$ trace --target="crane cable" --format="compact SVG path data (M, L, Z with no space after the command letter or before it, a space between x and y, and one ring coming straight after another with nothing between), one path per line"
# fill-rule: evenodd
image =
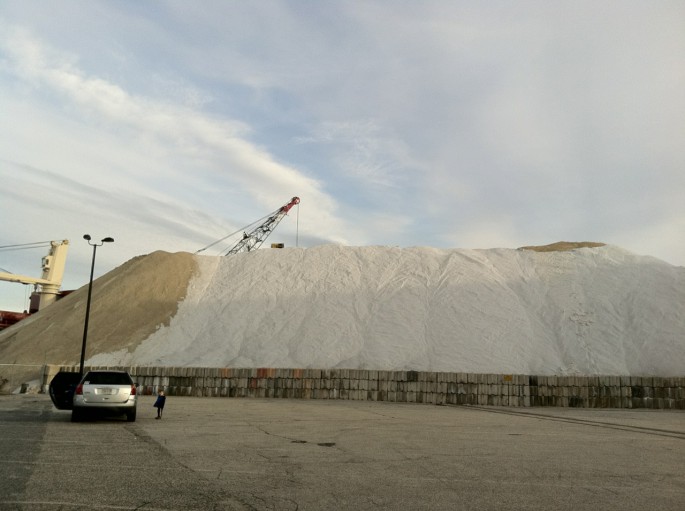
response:
M12 251L25 250L50 246L51 241L40 241L38 242L19 244L0 246L0 251L6 252ZM0 268L0 271L7 273L12 274L14 273L4 268Z
M233 236L241 232L244 232L256 224L262 222L268 218L276 214L280 211L280 207L279 209L245 226L230 234L229 234L222 238L196 251L195 254L198 254Z
M50 245L51 241L40 241L38 242L19 244L0 246L0 251L24 250L29 249L38 248Z

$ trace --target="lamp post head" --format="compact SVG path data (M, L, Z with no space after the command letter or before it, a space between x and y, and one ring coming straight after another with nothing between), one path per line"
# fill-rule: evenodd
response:
M90 235L86 233L83 237L87 242L88 240L89 245L94 246L100 246L105 243L109 243L114 242L114 238L110 237L103 238L99 244L97 243L90 243L91 239L92 239Z

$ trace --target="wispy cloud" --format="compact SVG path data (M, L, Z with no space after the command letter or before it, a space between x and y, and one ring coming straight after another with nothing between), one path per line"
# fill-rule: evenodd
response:
M182 188L171 190L168 185L170 179L180 188L187 182L188 172L194 173L198 181L223 182L228 189L237 187L249 198L270 208L297 194L316 204L323 214L319 217L335 222L332 212L335 208L334 201L321 190L321 185L314 179L293 168L278 162L266 151L248 140L250 130L244 123L224 118L218 119L200 110L129 93L121 87L98 77L90 77L76 67L72 59L41 44L39 40L22 30L7 32L3 42L3 48L8 59L6 68L24 81L58 96L63 108L69 108L69 115L86 124L95 123L115 140L126 144L141 156L152 151L161 161L129 170L129 179L150 188L156 196L154 182L163 179L165 183L158 188L166 191L166 199L169 203L174 195L180 195L187 191ZM109 155L116 152L116 148L110 148ZM181 199L188 207L190 202Z

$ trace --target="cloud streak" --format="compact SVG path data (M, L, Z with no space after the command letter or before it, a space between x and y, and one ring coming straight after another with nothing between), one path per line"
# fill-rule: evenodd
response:
M332 210L335 206L331 198L322 192L320 183L287 165L275 161L268 152L248 140L249 131L243 123L222 119L214 119L201 111L133 95L116 85L97 77L88 77L65 58L43 46L24 31L16 31L7 35L5 46L11 67L24 81L46 89L48 94L58 94L80 121L87 124L94 121L114 139L130 145L139 155L151 151L158 159L167 160L168 166L146 162L142 169L133 167L127 172L134 183L147 184L150 193L155 195L154 180L175 181L178 187L186 181L188 172L197 172L199 181L225 181L227 187L239 188L248 198L255 200L260 204L272 206L297 193L306 196L324 210ZM124 177L122 168L118 178Z

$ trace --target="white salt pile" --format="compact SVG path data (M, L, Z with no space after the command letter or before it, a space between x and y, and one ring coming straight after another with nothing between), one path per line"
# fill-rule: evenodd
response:
M90 357L91 364L235 367L342 368L535 374L634 375L676 376L685 374L685 269L650 257L638 256L613 246L552 252L503 249L475 250L412 248L322 246L308 249L266 250L226 257L195 256L201 272L192 280L175 316L142 342L130 343L126 348Z

